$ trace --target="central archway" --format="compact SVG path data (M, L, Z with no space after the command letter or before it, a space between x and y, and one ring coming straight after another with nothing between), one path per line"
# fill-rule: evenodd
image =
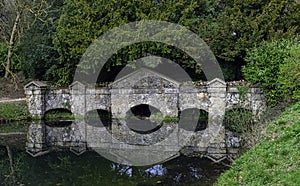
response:
M163 115L160 111L160 110L150 105L146 104L140 104L130 108L131 109L126 112L126 122L128 127L133 131L140 134L149 134L154 132L160 129L163 123L162 124L163 119Z

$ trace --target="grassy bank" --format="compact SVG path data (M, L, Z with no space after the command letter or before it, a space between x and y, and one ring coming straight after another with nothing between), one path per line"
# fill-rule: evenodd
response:
M262 185L300 185L300 101L289 108L275 121L268 123L266 132L262 140L258 144L236 160L234 162L231 169L222 174L215 185L225 186L226 185Z
M27 106L25 102L22 102L18 103L6 103L0 104L0 133L4 133L21 132L26 132L29 125L26 121L31 119L30 115L28 111Z
M7 122L16 121L27 120L31 118L27 108L27 106L25 102L22 102L18 103L10 103L0 104L0 122L3 123Z

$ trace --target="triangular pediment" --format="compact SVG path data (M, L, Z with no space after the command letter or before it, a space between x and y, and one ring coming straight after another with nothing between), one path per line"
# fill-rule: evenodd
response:
M172 88L179 87L180 83L181 82L179 82L160 73L159 73L147 68L141 68L121 78L117 79L117 80L110 84L110 87L115 88L155 88L159 87Z
M25 85L24 88L26 89L30 87L47 88L45 87L49 86L43 82L39 81L31 81L31 82Z
M85 87L86 85L78 81L73 82L70 86L69 85L70 89L71 89L75 87Z
M216 78L212 80L207 83L208 86L213 87L226 87L226 82L218 78Z

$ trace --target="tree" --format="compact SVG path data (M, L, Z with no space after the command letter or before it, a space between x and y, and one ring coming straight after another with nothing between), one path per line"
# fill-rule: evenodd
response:
M14 14L15 6L15 1L5 0L1 0L0 3L0 33L1 39L0 37L0 42L8 41L10 34L11 26L9 25L13 25Z
M4 28L6 33L8 33L6 38L4 37L8 43L8 48L6 60L5 71L5 75L6 79L9 75L13 75L11 71L13 52L14 54L14 48L16 44L17 39L21 37L24 30L30 26L35 20L40 18L40 16L46 13L45 9L47 6L47 4L45 0L40 0L42 1L36 0L32 1L22 0L14 0L12 1L11 1L8 7L12 8L11 14L8 14L4 16L6 18L2 18L2 21L6 23ZM30 15L34 15L34 19L29 19ZM11 28L11 30L7 32L7 28ZM7 2L8 1L4 0L4 4L7 3Z
M143 20L158 20L167 21L180 24L196 32L197 32L205 17L210 14L209 4L209 0L199 0L195 1L191 0L186 1L170 0L157 1L153 0L139 1L141 0L107 1L102 0L94 1L81 0L76 1L66 0L54 38L55 46L60 55L58 70L56 76L60 78L59 84L67 84L71 82L76 67L82 55L90 44L102 34L115 27L120 26L126 23ZM189 67L194 70L195 63L186 55L172 47L158 43L144 42L121 50L111 58L112 65L123 65L128 61L133 61L138 58L153 54L159 55L179 62L184 66Z
M264 41L268 41L283 38L290 38L300 31L299 24L300 26L300 4L295 2L294 0L215 0L214 2L215 8L218 13L216 20L218 29L215 33L211 35L211 40L209 43L216 55L218 57L227 61L233 61L240 62L245 56L247 50Z
M57 21L60 17L61 7L63 3L63 0L47 0L48 6L46 10L47 14L40 16L41 20L37 20L33 23L31 27L27 29L20 41L20 43L16 50L16 54L22 58L21 63L21 67L26 77L32 79L36 79L49 81L53 81L57 80L53 72L57 70L57 60L59 56L53 45L53 32L55 32Z
M56 76L59 77L61 83L69 83L72 79L72 75L80 58L88 46L99 36L109 30L120 25L134 21L154 19L177 23L186 27L196 33L209 44L214 53L218 58L221 64L228 73L236 73L233 69L240 70L241 66L245 64L243 59L247 50L266 40L272 40L278 38L291 38L295 33L299 31L298 25L300 25L300 5L293 0L252 0L248 1L244 0L200 0L192 1L164 0L160 1L148 0L142 2L137 0L111 1L107 2L102 0L94 1L80 0L75 2L66 0L56 33L54 37L55 46L60 55L59 69ZM136 47L132 46L119 52L111 59L115 65L124 64L124 61L131 61L139 56L142 57L150 53L155 53L164 57L177 61L183 66L190 69L195 69L195 64L188 56L169 46L145 42ZM234 65L227 62L235 61ZM230 77L231 81L235 77Z

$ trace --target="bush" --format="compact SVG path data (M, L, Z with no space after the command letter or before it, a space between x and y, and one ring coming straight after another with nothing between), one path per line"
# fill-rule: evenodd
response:
M238 133L249 132L249 127L254 123L253 121L252 112L246 109L240 108L235 108L225 112L224 121L223 119L223 124L225 127L227 129L233 132Z
M280 65L280 69L278 79L279 83L280 81L280 86L279 86L282 90L283 95L288 99L290 95L293 99L298 100L300 100L300 44L293 46L292 47L290 51L290 57L287 57L284 61L284 63Z
M294 90L298 85L289 85L295 80L299 77L296 66L299 70L299 64L295 61L299 53L296 49L299 51L300 42L296 40L279 40L281 41L265 42L263 44L248 51L245 60L247 64L242 69L245 79L254 83L259 83L267 96L270 103L275 104L282 100L282 98L286 98L285 93L298 93ZM290 74L286 78L286 74L293 68L294 72Z

